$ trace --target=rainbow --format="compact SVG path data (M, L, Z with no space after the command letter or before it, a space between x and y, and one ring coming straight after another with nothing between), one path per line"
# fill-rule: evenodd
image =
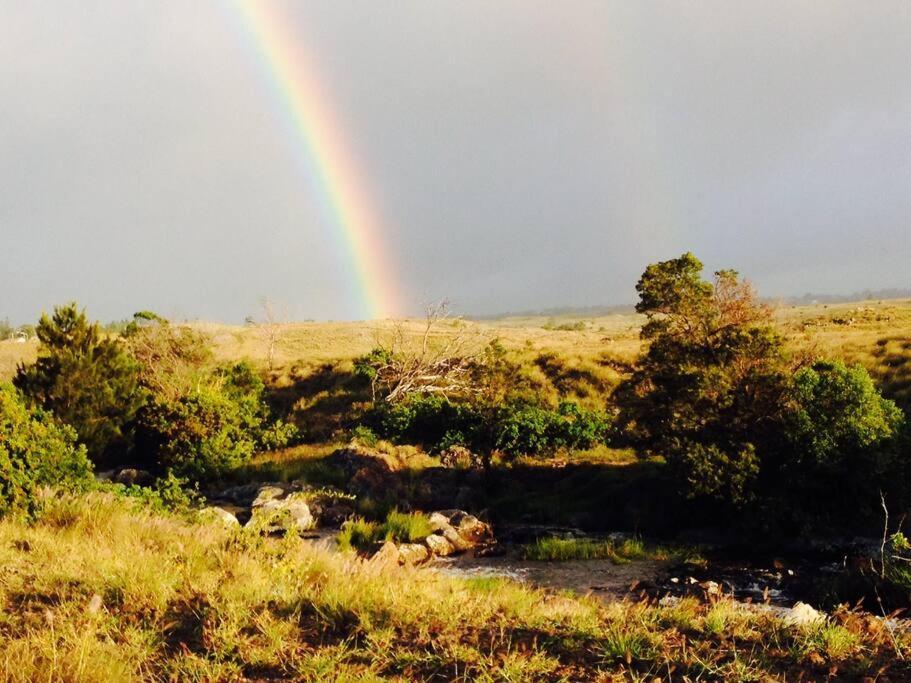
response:
M377 215L358 169L344 143L345 137L332 110L330 98L317 75L314 62L307 53L302 42L291 30L289 21L285 20L270 3L263 0L232 0L244 32L249 36L274 92L283 118L289 125L303 165L317 183L339 243L339 251L344 254L354 278L352 297L359 309L358 315L368 318L385 318L401 311L398 291L389 258L383 248Z

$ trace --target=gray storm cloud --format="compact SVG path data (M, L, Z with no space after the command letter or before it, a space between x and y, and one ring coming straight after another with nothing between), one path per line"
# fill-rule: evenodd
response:
M376 203L383 235L411 313L431 298L450 297L462 311L486 312L632 301L635 278L648 262L692 249L712 267L736 267L770 296L911 286L911 4L904 2L705 2L521 2L278 2L275 8L309 49ZM0 1L0 315L25 322L56 303L76 298L100 319L118 318L147 307L169 315L241 320L264 294L278 301L295 317L342 318L357 315L349 297L352 279L318 191L301 167L298 148L230 2L18 2Z

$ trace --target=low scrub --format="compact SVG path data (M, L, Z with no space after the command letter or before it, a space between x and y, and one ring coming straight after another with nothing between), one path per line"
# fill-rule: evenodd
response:
M604 413L583 409L576 403L564 401L555 409L526 402L513 402L500 405L466 401L454 401L438 396L415 396L395 405L380 404L365 416L365 423L378 435L397 442L418 443L435 450L441 450L453 445L465 446L482 453L497 451L509 456L549 454L559 449L587 449L605 441L611 423Z

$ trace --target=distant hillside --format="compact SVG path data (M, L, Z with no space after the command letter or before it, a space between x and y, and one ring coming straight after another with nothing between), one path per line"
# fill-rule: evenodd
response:
M787 297L776 300L791 305L806 305L840 303L846 303L860 301L902 299L911 298L911 289L905 289L891 288L893 289L867 290L846 295L819 294L807 293L798 297Z
M471 315L465 316L471 320L496 320L506 318L551 317L557 318L562 317L591 318L614 314L624 314L633 313L635 309L633 304L618 304L616 305L602 305L582 307L575 307L569 306L518 311L511 311L494 314L480 315Z
M544 317L591 318L614 314L627 314L635 311L634 304L615 304L613 305L600 305L581 307L567 306L537 309L529 309L517 311L506 311L494 314L473 315L469 314L465 316L467 319L480 321L513 318ZM771 302L789 305L802 306L806 305L846 303L861 301L903 299L911 299L911 289L890 288L892 289L866 290L849 294L821 294L809 293L799 296L766 298Z

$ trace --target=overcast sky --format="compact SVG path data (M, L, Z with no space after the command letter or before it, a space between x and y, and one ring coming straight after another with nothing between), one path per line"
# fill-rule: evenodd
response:
M769 296L911 286L911 2L890 2L613 2L290 0L276 4L292 31L307 44L377 208L382 233L411 313L433 298L449 297L460 311L475 313L634 301L634 283L646 264L692 250L711 268L735 267ZM228 0L34 0L0 0L0 316L27 322L55 304L76 298L95 317L109 321L148 308L173 316L241 321L264 295L282 304L294 318L345 319L359 314L346 295L351 278L318 194L299 159L253 48Z

